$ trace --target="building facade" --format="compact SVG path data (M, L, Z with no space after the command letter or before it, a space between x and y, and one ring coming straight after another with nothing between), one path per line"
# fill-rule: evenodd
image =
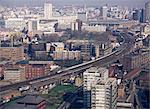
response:
M150 51L148 50L143 50L145 51L141 50L140 51L139 53L131 53L127 55L125 55L123 63L124 67L125 68L127 68L124 70L129 71L136 68L141 68L145 66L147 66L147 65L150 61Z
M53 59L56 60L80 60L81 58L81 52L79 51L70 51L65 50L61 51L54 51L53 54Z
M83 91L84 99L84 107L87 109L116 109L117 99L117 83L116 78L109 78L108 75L108 69L104 68L99 68L93 67L87 70L83 73L83 79L84 87Z
M147 2L145 5L145 10L146 20L149 21L150 21L150 2Z
M51 19L52 17L53 10L52 9L52 4L51 4L47 2L47 3L44 4L44 15L45 19Z
M15 47L0 47L0 55L1 53L0 58L2 58L7 59L13 62L15 62L20 61L24 59L24 51L23 46L17 46Z
M4 71L4 80L7 80L13 82L18 82L26 80L25 79L25 68L23 67L18 67L16 68L6 68Z

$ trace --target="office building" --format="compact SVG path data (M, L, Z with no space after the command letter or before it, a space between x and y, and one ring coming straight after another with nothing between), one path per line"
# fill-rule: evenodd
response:
M145 10L146 20L149 21L150 21L150 1L146 3L145 6Z
M143 9L137 9L139 10L135 10L133 14L133 20L136 20L142 23L145 23L146 21L145 14L145 10Z
M141 21L140 20L141 14L140 10L135 10L135 12L133 14L133 20Z
M47 1L44 5L44 18L47 19L51 19L53 15L52 4L48 2Z
M141 9L141 14L140 21L141 23L145 23L146 21L145 9Z

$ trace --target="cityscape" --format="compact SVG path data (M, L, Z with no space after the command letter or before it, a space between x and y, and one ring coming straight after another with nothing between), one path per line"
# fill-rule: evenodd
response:
M62 0L28 0L24 1L20 0L0 0L0 109L150 109L150 45L150 1L146 0L138 1L135 3L128 0L111 0L102 1L92 0L94 1L86 0Z

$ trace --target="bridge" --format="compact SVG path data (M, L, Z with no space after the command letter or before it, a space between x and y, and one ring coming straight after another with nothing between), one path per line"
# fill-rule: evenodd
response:
M61 81L69 79L71 75L76 75L80 74L85 70L93 66L104 66L109 64L119 59L125 54L129 52L133 47L134 42L133 37L126 33L120 33L120 35L124 38L124 42L123 43L118 49L111 53L107 55L100 58L98 58L94 60L89 61L84 63L67 68L59 71L59 74L57 71L56 73L51 75L47 75L33 79L20 82L0 87L0 92L6 91L9 90L16 90L20 87L25 85L29 85L33 87L39 88L39 87L47 85L60 83Z

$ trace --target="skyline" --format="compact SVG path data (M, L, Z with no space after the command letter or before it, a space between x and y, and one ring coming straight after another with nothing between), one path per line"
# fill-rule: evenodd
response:
M135 8L140 8L144 7L145 3L149 1L150 0L131 0L133 1L129 0L70 0L72 1L68 0L49 0L51 1L53 5L57 6L61 6L59 7L66 5L79 5L79 6L87 4L85 5L90 6L98 7L106 4L111 5L109 4L114 5L119 5L124 7ZM42 6L45 0L25 0L27 1L21 0L0 0L0 4L2 5L9 6L25 6L23 5L30 6Z

